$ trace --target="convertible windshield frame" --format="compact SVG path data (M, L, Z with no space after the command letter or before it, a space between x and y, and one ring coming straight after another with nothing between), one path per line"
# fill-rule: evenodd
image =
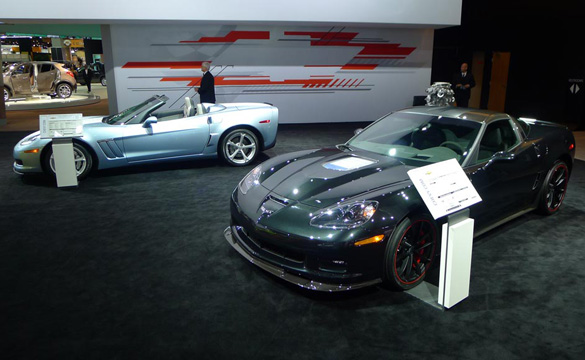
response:
M350 139L345 145L358 149L372 152L394 158L406 165L418 167L455 158L463 167L472 153L483 126L481 122L466 119L447 117L429 114L410 112L398 112L386 115L368 126L361 132Z
M141 124L148 116L148 115L165 104L169 97L156 95L136 105L124 110L121 112L104 118L103 122L111 125L134 124Z

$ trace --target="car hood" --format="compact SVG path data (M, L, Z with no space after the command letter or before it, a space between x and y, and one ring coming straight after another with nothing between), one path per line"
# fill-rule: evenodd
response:
M326 207L341 201L356 197L382 187L389 186L402 182L410 182L407 172L411 167L404 164L393 158L369 152L362 151L346 152L336 149L322 149L311 153L283 161L269 168L263 169L265 175L261 181L261 185L273 193L288 200L297 201L310 206Z

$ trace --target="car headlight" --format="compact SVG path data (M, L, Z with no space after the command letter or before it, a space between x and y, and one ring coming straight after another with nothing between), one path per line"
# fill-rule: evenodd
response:
M37 140L40 136L40 133L29 138L25 138L20 144L21 146L25 146L30 144Z
M261 167L260 165L256 167L251 171L240 181L239 186L240 191L245 195L250 189L260 184Z
M377 210L378 205L378 201L359 201L335 206L324 210L310 220L310 225L320 227L339 229L345 229L360 226L370 220Z

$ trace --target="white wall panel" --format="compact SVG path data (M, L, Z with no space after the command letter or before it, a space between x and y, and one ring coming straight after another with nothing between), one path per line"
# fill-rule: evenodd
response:
M433 29L398 29L376 28L219 25L111 25L109 34L112 47L112 65L115 75L116 97L118 109L129 107L153 94L165 94L170 98L169 105L180 106L184 96L196 96L192 88L201 78L200 65L201 61L211 61L211 71L216 78L217 102L269 102L279 107L281 123L370 121L390 111L412 105L413 95L423 95L430 82L433 38Z
M363 0L359 1L339 0L307 0L285 1L257 0L224 0L217 2L190 0L147 0L137 1L101 0L93 6L58 6L47 6L47 1L35 0L27 0L25 7L21 1L2 1L2 10L0 14L0 21L10 22L27 21L49 21L108 24L117 23L163 21L197 21L229 23L256 22L273 23L277 22L296 23L379 24L418 25L437 27L460 25L462 0Z

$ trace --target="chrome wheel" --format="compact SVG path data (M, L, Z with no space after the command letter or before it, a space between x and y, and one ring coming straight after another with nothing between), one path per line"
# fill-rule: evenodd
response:
M10 94L7 88L4 88L4 100L5 102L9 100L10 96Z
M103 76L100 80L101 85L103 86L107 86L106 78L104 77Z
M256 157L258 150L258 141L256 136L250 130L242 129L238 129L229 133L224 139L222 147L222 154L225 160L232 165L237 166L243 166L252 162Z
M57 86L56 91L57 95L61 98L68 98L71 96L72 92L72 88L69 84L63 83L62 83Z

